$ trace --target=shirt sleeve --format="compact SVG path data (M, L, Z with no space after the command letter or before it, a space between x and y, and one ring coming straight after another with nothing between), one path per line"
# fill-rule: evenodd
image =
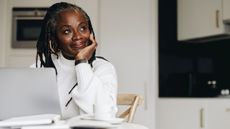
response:
M88 114L94 114L95 112L100 113L108 114L112 117L114 117L117 111L117 106L116 102L117 96L117 77L116 72L114 66L110 63L106 61L101 61L96 63L94 63L94 68L92 69L90 65L87 63L81 63L76 66L76 71L78 83L78 86L73 90L72 95L73 99L78 106L79 106L81 110Z

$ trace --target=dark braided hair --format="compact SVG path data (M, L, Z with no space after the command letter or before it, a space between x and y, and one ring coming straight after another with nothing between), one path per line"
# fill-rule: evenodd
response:
M74 10L82 14L85 18L88 23L90 32L91 34L92 32L94 37L95 35L92 26L91 21L89 17L85 11L78 6L76 5L64 2L59 2L61 3L56 3L50 7L48 9L43 21L39 38L37 42L37 46L36 63L36 67L55 67L51 58L51 54L53 54L57 56L58 59L58 53L60 50L58 47L58 45L55 38L56 36L56 20L60 12L66 10ZM95 60L95 51L92 56L89 60L89 64L90 63L92 67L92 64L93 60ZM40 66L38 66L38 60L40 60Z

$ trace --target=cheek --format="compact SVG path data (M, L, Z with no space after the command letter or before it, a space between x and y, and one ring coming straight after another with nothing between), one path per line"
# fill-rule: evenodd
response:
M88 42L90 39L90 33L86 33L85 35L84 33L84 37Z
M57 42L60 47L66 47L70 44L71 38L67 36L65 36L57 35Z

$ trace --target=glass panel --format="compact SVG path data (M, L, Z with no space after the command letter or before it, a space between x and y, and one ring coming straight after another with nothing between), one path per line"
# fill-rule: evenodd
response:
M39 36L41 28L42 22L42 20L17 20L17 35L16 37L18 41L22 41L37 40Z

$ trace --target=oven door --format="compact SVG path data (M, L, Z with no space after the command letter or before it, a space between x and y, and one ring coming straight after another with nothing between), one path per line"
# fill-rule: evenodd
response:
M36 47L36 43L40 34L41 27L42 23L43 17L31 17L27 16L23 17L22 16L18 17L16 16L14 17L13 18L13 23L12 40L12 48L34 48Z

